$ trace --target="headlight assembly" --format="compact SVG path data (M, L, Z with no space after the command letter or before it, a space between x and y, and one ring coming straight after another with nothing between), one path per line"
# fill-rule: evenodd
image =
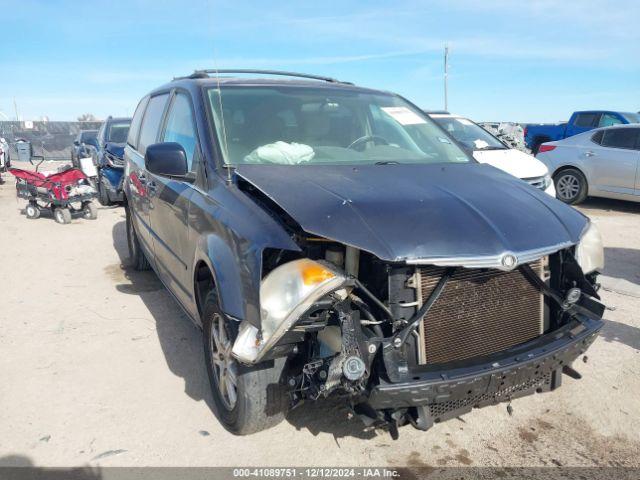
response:
M601 271L604 267L604 255L602 239L599 231L595 224L590 222L583 233L575 251L575 258L585 274L591 273L595 271Z
M342 287L346 280L346 276L329 265L308 259L300 259L283 264L272 271L263 279L260 289L261 319L261 331L246 321L241 324L238 335L233 348L233 354L241 361L247 363L256 363L289 330L293 327L300 316L318 300L329 293Z
M551 184L552 183L552 179L549 173L547 173L543 178L543 189L541 190L546 190Z

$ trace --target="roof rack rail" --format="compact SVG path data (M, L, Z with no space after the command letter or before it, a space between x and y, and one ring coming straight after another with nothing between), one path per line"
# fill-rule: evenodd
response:
M205 78L209 78L209 74L251 74L270 75L285 76L318 80L331 83L338 83L352 85L352 83L342 81L329 77L300 73L284 71L274 70L244 69L205 69L203 70L196 70L190 75L186 77L176 77L176 79L185 78L194 79Z

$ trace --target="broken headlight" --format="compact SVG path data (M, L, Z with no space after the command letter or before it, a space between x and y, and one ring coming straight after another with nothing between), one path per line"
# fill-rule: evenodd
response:
M300 259L283 264L272 271L263 279L260 289L261 317L261 330L246 322L241 324L232 352L241 362L254 363L260 360L263 355L270 350L285 333L292 328L300 316L321 298L331 292L340 288L346 282L346 276L329 265L308 259Z
M582 235L580 241L576 247L575 253L575 257L584 274L591 273L595 271L601 271L604 267L604 255L602 239L599 231L595 224L589 222Z

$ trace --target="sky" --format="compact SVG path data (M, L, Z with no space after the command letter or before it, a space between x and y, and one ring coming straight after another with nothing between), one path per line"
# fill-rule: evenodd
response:
M80 114L131 116L140 97L176 76L185 75L198 68L253 68L290 70L330 76L368 87L397 92L425 109L443 109L443 45L449 44L449 110L479 121L552 122L566 120L575 109L640 110L640 1L636 0L483 0L308 1L138 0L0 0L0 119L15 119L15 105L21 119L75 120Z

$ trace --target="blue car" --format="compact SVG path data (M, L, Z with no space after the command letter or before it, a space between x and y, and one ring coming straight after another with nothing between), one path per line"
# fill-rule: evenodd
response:
M97 148L94 154L94 159L98 169L98 179L97 184L98 194L98 198L101 204L106 206L123 201L123 195L122 188L124 165L123 157L126 140L131 122L131 118L114 118L110 116L101 126L98 132L97 139Z

